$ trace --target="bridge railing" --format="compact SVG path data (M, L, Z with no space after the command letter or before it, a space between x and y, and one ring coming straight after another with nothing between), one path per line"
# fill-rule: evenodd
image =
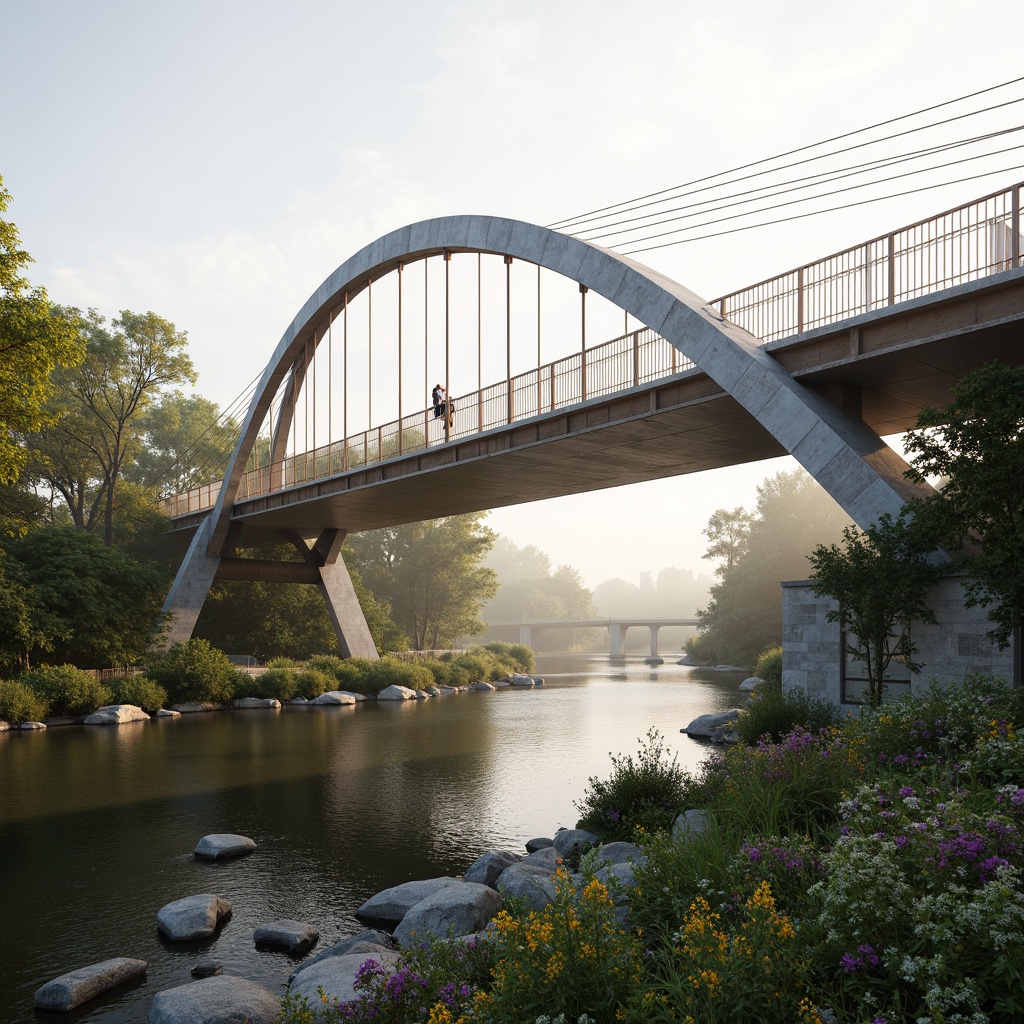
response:
M766 343L1022 265L1020 198L1024 182L711 301L721 314ZM237 498L242 500L316 480L496 428L681 372L694 365L652 329L643 328L455 399L451 428L429 408L270 466L246 471ZM219 482L168 498L163 504L165 515L178 516L212 507L220 491Z
M721 314L765 342L773 341L1022 265L1022 245L1020 214L1020 197L1024 182L1011 187L876 238L717 299L711 303Z

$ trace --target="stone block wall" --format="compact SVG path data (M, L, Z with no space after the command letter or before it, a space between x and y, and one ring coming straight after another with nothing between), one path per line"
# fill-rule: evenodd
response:
M1013 652L1010 648L1000 651L986 635L991 626L984 608L964 608L960 576L942 578L932 595L931 604L938 620L936 625L914 623L913 634L922 668L911 677L911 692L920 692L934 680L944 685L971 672L994 674L1010 680L1013 675ZM826 621L826 614L837 605L831 599L814 597L812 581L783 582L783 687L794 688L841 703L843 659L839 623ZM906 693L906 686L893 689Z

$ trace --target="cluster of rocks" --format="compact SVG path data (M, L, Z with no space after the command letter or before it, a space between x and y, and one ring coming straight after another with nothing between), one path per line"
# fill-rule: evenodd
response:
M329 691L311 700L299 696L288 702L293 705L350 705L369 700L400 701L438 697L473 690L491 691L506 687L534 687L543 685L543 678L516 673L495 682L478 682L456 687L444 686L430 686L417 690L399 685L391 685L373 696L344 690ZM126 704L111 705L100 708L83 720L85 725L116 725L146 721L152 718L179 717L183 714L209 712L232 708L240 710L268 709L273 710L282 708L282 702L275 698L242 697L225 704L210 702L193 702L174 704L168 709L157 709L151 716L137 706ZM47 729L47 723L39 721L23 722L18 728L27 731ZM51 720L49 724L74 724L75 719ZM7 731L12 728L8 722L0 720L0 731Z

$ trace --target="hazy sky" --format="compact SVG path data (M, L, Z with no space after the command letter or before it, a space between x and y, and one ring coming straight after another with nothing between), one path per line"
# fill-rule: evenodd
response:
M14 200L9 212L36 261L30 276L57 300L115 315L120 309L155 310L189 333L201 393L225 405L261 369L298 308L321 281L352 252L390 229L427 217L461 213L498 214L544 224L862 127L1016 77L1024 17L1021 0L815 2L697 4L686 0L355 3L342 0L5 0L0 38L0 82L7 100L0 128L0 171ZM701 530L715 508L753 504L755 483L789 463L780 461L496 511L490 525L520 545L533 544L580 569L589 584L675 565L707 571ZM1020 179L1019 152L987 166L1019 168L984 179L815 218L649 253L640 258L706 297L719 295Z

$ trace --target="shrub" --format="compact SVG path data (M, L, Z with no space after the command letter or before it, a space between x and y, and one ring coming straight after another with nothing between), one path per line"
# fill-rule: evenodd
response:
M718 911L703 897L694 897L682 925L657 955L659 979L644 1000L651 1022L693 1020L704 1022L756 1020L765 1024L820 1024L821 1017L806 996L809 971L793 921L778 912L768 883L763 880L749 897L736 906Z
M600 1024L626 1018L626 1008L636 997L635 989L640 977L641 947L636 936L623 930L615 920L615 908L604 885L595 879L578 889L563 868L556 878L556 898L545 909L517 917L504 910L495 917L494 956L491 990L475 998L473 1018L484 1022L533 1021L542 1015L564 1014L573 1021L585 1013Z
M483 649L495 655L500 659L511 664L516 671L528 674L533 673L535 666L534 651L525 644L516 643L492 642L485 645Z
M98 708L112 703L112 691L89 673L69 665L40 667L23 675L20 680L38 695L47 706L49 714L54 716L63 715L78 717L90 714Z
M782 680L782 660L783 652L781 646L774 646L761 653L755 661L753 674L770 684L781 688Z
M777 743L798 727L814 733L838 723L839 714L835 705L826 698L809 695L801 690L792 689L783 691L780 684L766 681L766 685L758 687L751 695L736 725L737 735L742 743L753 744L765 737Z
M290 700L297 693L297 673L290 667L270 667L258 675L251 675L244 673L245 681L240 681L236 696L248 696L266 699Z
M226 702L234 697L240 685L248 681L247 675L238 672L224 653L216 649L205 639L193 638L183 644L175 644L167 652L155 652L150 655L147 676L165 688L171 703L202 702Z
M113 702L134 705L148 712L154 711L164 707L167 701L167 693L165 689L145 676L136 675L117 678L111 681L110 686L113 696Z
M308 700L312 700L328 691L341 688L337 684L335 678L327 673L314 668L307 668L293 675L293 696L301 696Z
M424 689L434 683L434 676L429 668L421 663L403 661L385 656L370 665L365 677L365 683L369 688L367 692L376 693L391 685L398 685L417 690Z
M838 728L812 733L798 727L778 744L763 739L754 746L734 746L705 760L699 785L688 794L688 800L699 806L714 806L716 819L745 836L807 834L814 838L837 823L839 799L861 777L863 745L855 734Z
M577 826L590 830L606 841L621 839L632 840L638 827L646 831L666 830L670 827L683 801L687 777L674 754L670 758L658 730L650 729L645 740L640 740L640 749L636 760L631 756L611 755L613 766L612 775L606 780L590 777L584 799L575 804L582 815Z
M373 662L362 658L352 658L344 659L330 655L321 655L309 659L306 664L307 669L321 672L332 680L331 684L325 687L325 690L341 689L361 693L375 692L367 681L367 674Z
M0 720L6 721L15 726L27 721L38 721L45 717L48 712L47 704L40 694L31 689L22 682L15 680L0 680Z

